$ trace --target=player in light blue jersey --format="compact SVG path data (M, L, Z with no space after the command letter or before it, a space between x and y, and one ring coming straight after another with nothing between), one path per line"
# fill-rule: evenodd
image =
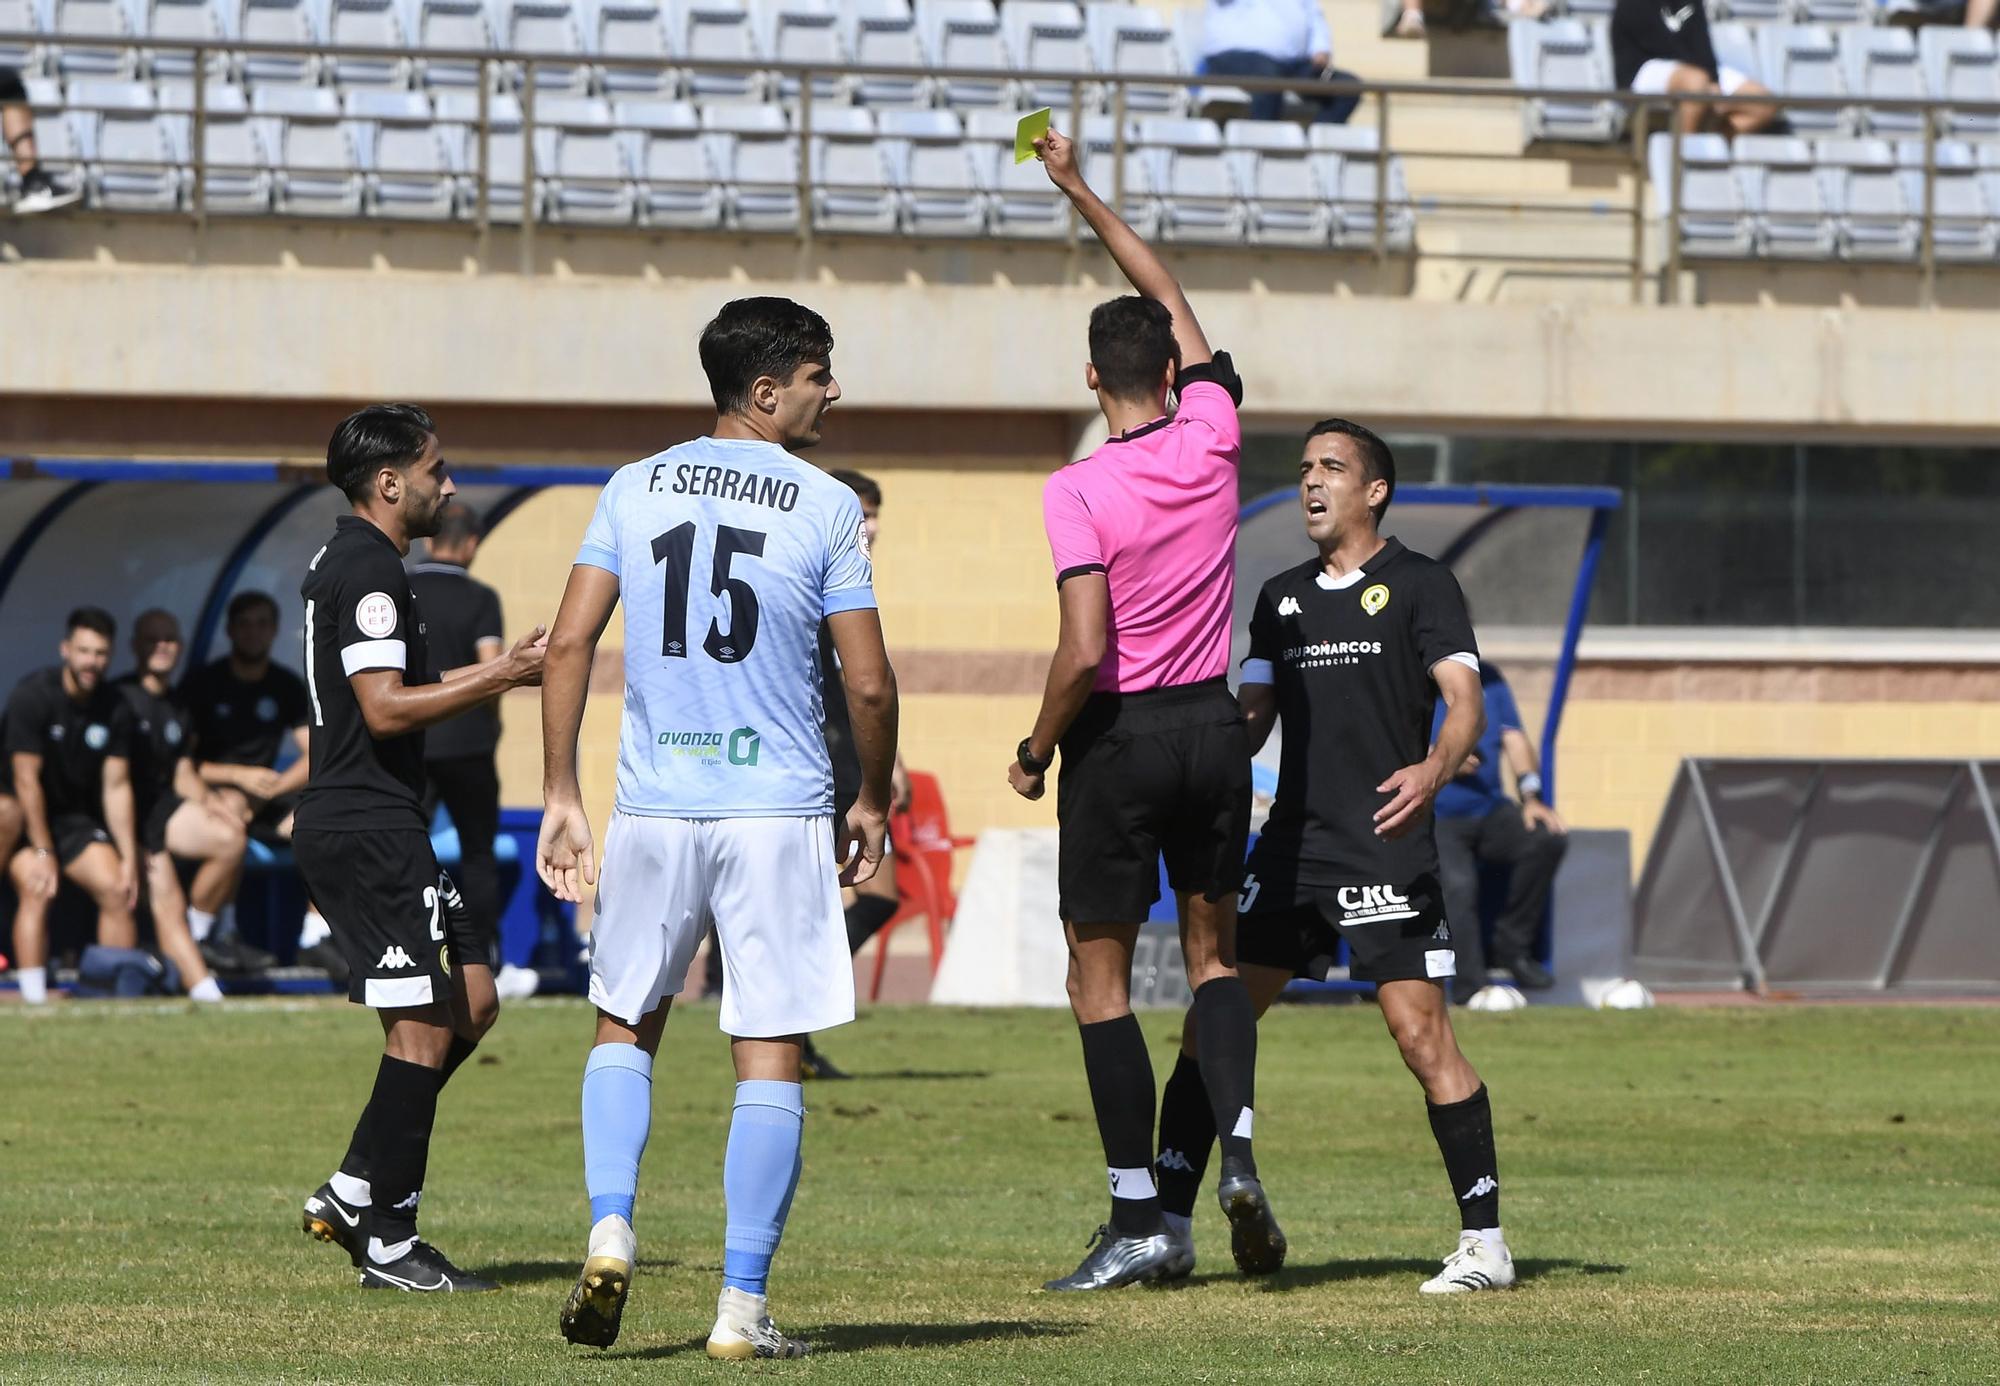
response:
M860 504L851 489L793 455L819 442L822 415L841 395L830 368L831 330L817 313L782 298L732 301L703 331L699 350L719 414L714 433L621 469L605 488L576 559L550 639L544 689L545 814L538 846L539 874L561 900L596 884L589 990L599 1018L582 1088L585 1167L592 1222L584 1268L559 1317L569 1341L604 1347L614 1342L637 1254L631 1225L639 1164L649 1129L652 1066L670 1006L712 921L720 936L726 972L720 1025L731 1037L738 1084L725 1162L726 1227L722 1288L707 1353L724 1358L803 1356L807 1345L778 1333L766 1310L766 1281L801 1169L801 1047L807 1034L852 1020L855 1000L839 887L872 877L884 854L898 704L877 614ZM606 835L601 881L578 783L575 753L594 647L619 601L625 605L625 692L614 812ZM824 738L818 632L825 620L838 658L865 783L844 823L833 824L833 778Z

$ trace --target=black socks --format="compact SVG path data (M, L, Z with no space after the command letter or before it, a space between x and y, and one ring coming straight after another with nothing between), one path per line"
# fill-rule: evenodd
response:
M1226 1174L1255 1177L1256 1168L1252 1150L1252 1127L1257 1040L1255 1008L1241 978L1227 975L1211 979L1195 992L1192 1010L1197 1029L1196 1044L1201 1079L1210 1099L1215 1131L1220 1139Z
M854 903L845 909L845 920L851 953L857 953L894 915L899 907L898 901L867 894L858 894Z
M454 1032L443 1064L440 1070L440 1087L447 1083L460 1066L470 1057L477 1047L477 1041L467 1039Z
M1499 1228L1499 1190L1490 1105L1484 1083L1470 1098L1444 1105L1427 1104L1430 1123L1445 1164L1465 1230Z
M372 1237L388 1245L415 1237L417 1210L426 1171L430 1141L442 1079L439 1071L384 1054L364 1121L370 1129L371 1145L368 1164L372 1195Z
M1176 1063L1163 1091L1159 1120L1159 1149L1155 1164L1161 1207L1166 1214L1191 1218L1216 1135L1214 1115L1197 1061L1177 1050Z
M1079 1025L1088 1083L1104 1149L1112 1195L1110 1225L1115 1236L1151 1236L1164 1230L1149 1154L1155 1111L1152 1065L1137 1017L1129 1013L1115 1019Z
M373 1097L365 1107L352 1133L349 1146L339 1166L339 1173L365 1181L369 1179L369 1161L372 1151L371 1115ZM440 1089L477 1048L477 1041L468 1040L454 1032L443 1066L439 1072L438 1085Z

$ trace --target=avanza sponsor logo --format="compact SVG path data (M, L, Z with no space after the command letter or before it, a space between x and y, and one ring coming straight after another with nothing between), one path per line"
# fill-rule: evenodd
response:
M669 755L740 766L754 767L758 764L761 748L761 734L754 728L744 726L728 732L672 731L659 733L655 741Z

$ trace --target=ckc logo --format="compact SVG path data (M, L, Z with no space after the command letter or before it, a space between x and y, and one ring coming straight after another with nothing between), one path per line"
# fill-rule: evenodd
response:
M1338 893L1338 903L1342 909L1351 912L1373 912L1392 907L1407 905L1408 897L1388 885L1360 887L1342 887Z

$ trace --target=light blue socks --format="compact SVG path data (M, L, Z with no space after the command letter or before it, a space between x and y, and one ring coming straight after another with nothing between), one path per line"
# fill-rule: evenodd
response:
M632 1221L640 1161L648 1138L651 1112L652 1058L634 1044L613 1043L594 1046L587 1061L582 1084L582 1117L585 1173L592 1224L614 1213Z
M758 1296L765 1295L770 1265L780 1242L802 1166L803 1099L800 1083L749 1079L738 1083L724 1166L724 1186L727 1218L723 1270L724 1285Z

